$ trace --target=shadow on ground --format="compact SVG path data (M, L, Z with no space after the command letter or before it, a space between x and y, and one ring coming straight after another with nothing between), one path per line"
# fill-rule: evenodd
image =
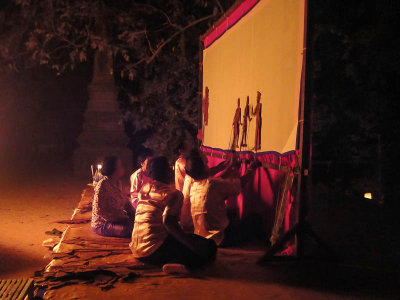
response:
M255 266L255 258L250 261L245 260L226 262L218 262L210 269L199 274L200 278L203 276L210 278L214 278L244 282L248 282L271 283L329 293L338 295L358 297L368 296L368 298L387 298L394 299L398 296L397 286L397 279L395 273L383 272L360 266L349 265L312 260L308 260L292 262L271 263L265 266Z
M43 268L43 264L45 263L45 259L41 259L34 255L31 255L28 251L24 251L18 250L14 248L9 248L5 246L0 244L0 279L1 279L14 274L18 274L28 269Z

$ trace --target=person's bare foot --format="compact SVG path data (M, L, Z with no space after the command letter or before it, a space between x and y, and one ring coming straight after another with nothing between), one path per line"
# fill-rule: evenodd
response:
M162 271L167 274L176 275L186 275L190 274L190 272L184 265L180 264L166 264L162 267Z

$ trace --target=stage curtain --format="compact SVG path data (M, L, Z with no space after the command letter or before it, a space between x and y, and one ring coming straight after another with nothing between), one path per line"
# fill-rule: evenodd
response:
M256 154L256 157L261 163L275 165L278 169L261 167L257 171L252 181L245 186L241 194L237 197L227 200L228 210L236 210L241 219L245 219L251 216L256 215L261 216L263 223L264 231L270 234L274 223L277 200L285 176L289 171L292 177L294 172L298 166L298 161L296 151L283 156L272 152L265 152ZM202 151L206 154L209 167L215 166L221 162L232 157L232 152L208 147L202 147ZM296 185L294 185L288 192L287 196L289 201L286 209L284 223L282 228L284 232L289 228L290 224L291 205L295 197ZM250 152L243 152L238 154L240 159L243 161L241 165L241 176L245 173L249 165L245 160L249 161L254 158L254 154Z

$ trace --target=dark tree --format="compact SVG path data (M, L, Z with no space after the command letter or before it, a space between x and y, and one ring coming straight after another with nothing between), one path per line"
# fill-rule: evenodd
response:
M135 1L80 0L76 1L60 0L37 1L33 0L15 0L3 5L0 15L0 68L18 71L41 66L47 66L55 71L57 75L62 76L78 66L92 60L96 51L107 52L113 57L113 73L120 91L121 106L128 133L132 139L132 145L135 150L142 143L156 151L171 156L177 136L185 131L194 136L197 119L198 65L199 37L225 10L234 1L204 0L186 1L171 0Z

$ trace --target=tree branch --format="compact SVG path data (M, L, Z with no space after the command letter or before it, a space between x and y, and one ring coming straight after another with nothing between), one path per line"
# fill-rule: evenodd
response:
M218 7L219 7L221 14L224 14L225 12L219 0L215 0L215 2L216 2Z
M128 65L124 68L128 70L129 70L144 62L148 63L152 62L155 58L167 44L171 42L174 38L190 28L198 24L214 17L216 16L213 14L201 18L194 21L181 28L181 29L177 31L173 34L166 40L159 45L154 51L150 57L140 59L140 60L133 64Z
M146 7L159 12L160 13L165 17L168 23L171 27L181 29L182 27L180 25L173 23L167 13L161 9L150 4L140 3L136 3L133 5L137 6Z
M145 31L145 35L148 45L149 48L152 54L154 54L154 51L148 36L147 31Z

